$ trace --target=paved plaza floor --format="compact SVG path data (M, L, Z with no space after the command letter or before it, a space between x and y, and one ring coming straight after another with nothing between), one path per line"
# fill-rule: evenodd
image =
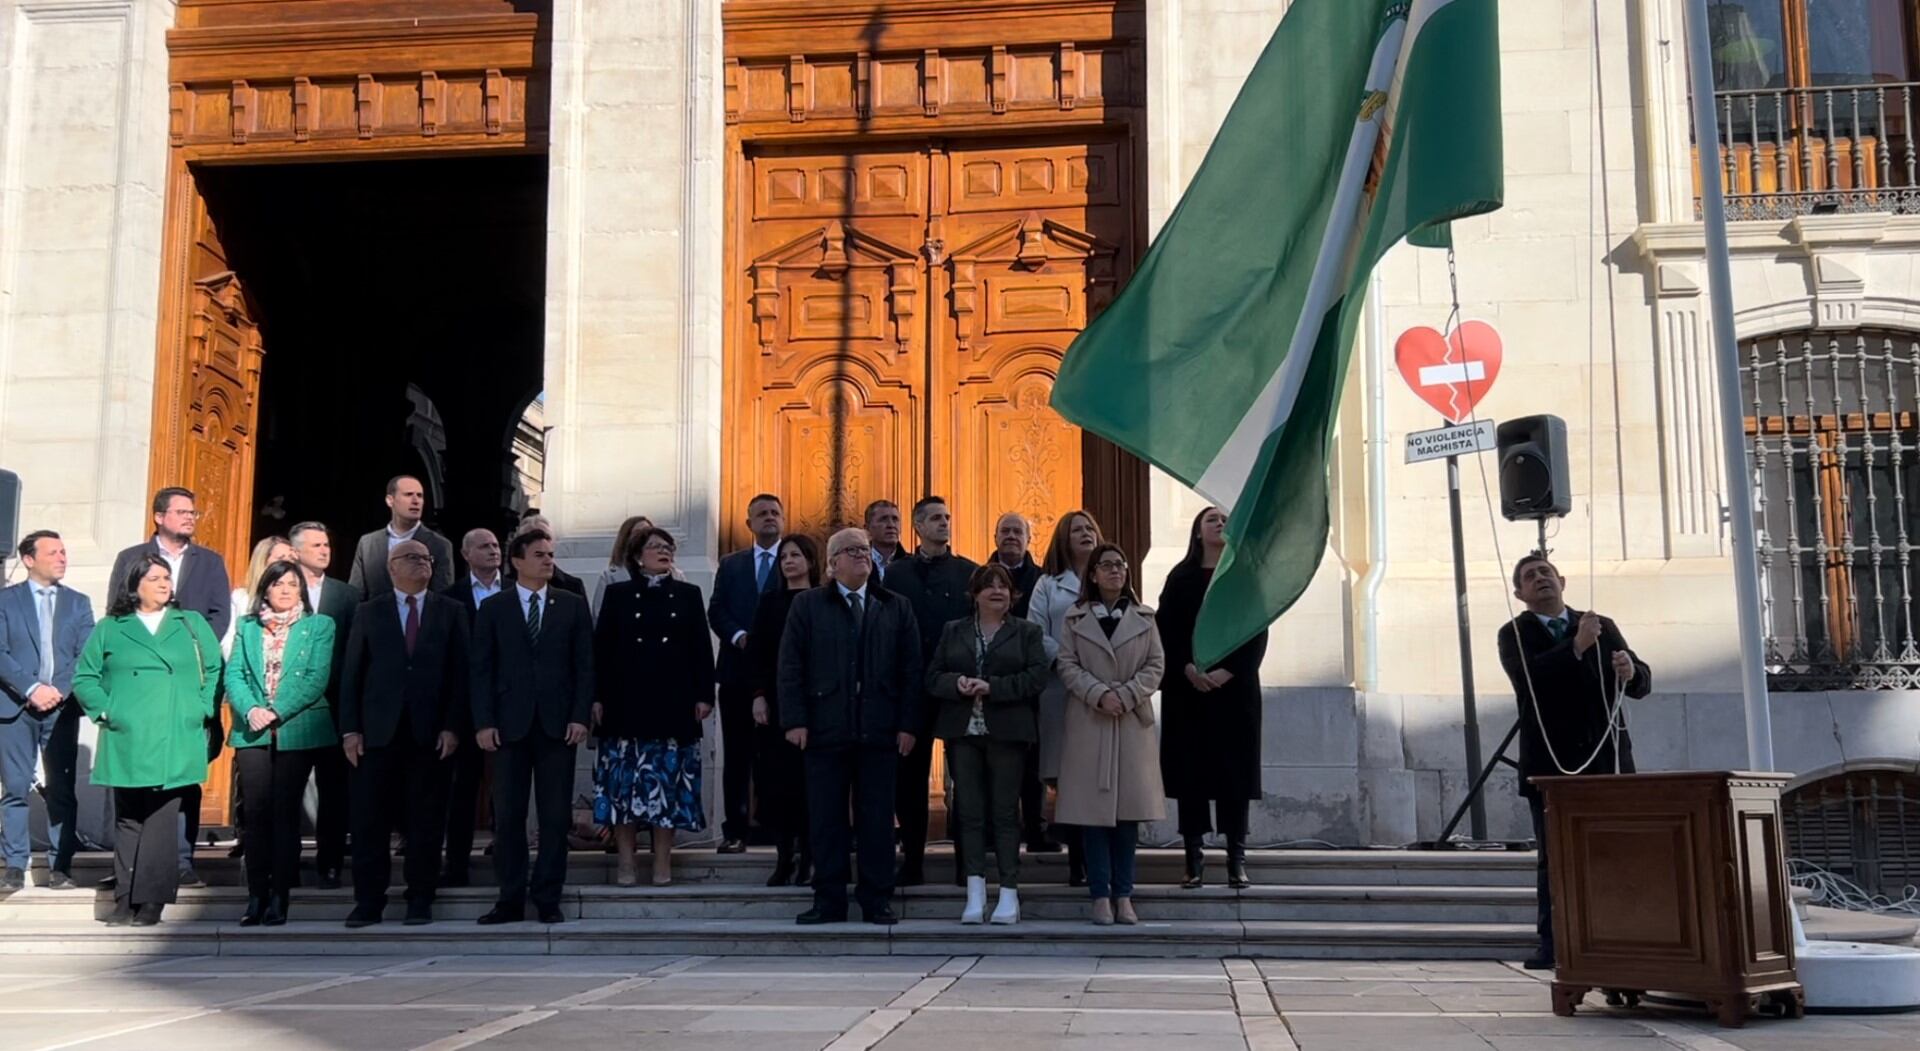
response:
M413 957L7 957L0 951L9 989L0 1000L0 1043L10 1051L75 1048L151 1051L345 1051L586 1048L941 1051L1085 1048L1089 1051L1660 1051L1909 1051L1920 1046L1920 1015L1816 1016L1797 1021L1755 1018L1743 1029L1719 1029L1706 1017L1680 1010L1610 1011L1591 998L1578 1018L1554 1017L1541 978L1500 963L959 957L457 956Z

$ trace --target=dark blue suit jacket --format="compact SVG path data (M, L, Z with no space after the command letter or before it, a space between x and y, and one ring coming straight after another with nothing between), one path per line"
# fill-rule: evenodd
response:
M39 614L28 581L0 589L0 721L18 716L32 687L41 681L38 672L41 663ZM65 698L72 693L72 680L77 659L93 628L94 616L88 596L60 584L55 604L54 647L54 671L51 684Z
M529 639L525 613L519 605L518 587L510 587L482 602L474 619L469 653L474 730L498 729L503 743L517 743L537 728L553 741L563 739L567 723L590 725L590 709L594 698L593 625L586 599L548 585L538 643Z
M193 542L183 557L181 576L185 579L175 581L173 601L179 608L199 613L207 622L216 638L223 637L232 618L230 578L224 560L219 553ZM121 551L116 558L109 579L109 588L120 587L136 558L145 553L161 554L156 541L151 539ZM110 595L106 605L113 605Z
M721 644L716 678L721 686L743 686L749 683L751 676L745 652L731 643L736 634L750 629L763 588L756 581L757 546L748 548L725 555L718 564L708 607L708 622ZM770 588L783 586L776 556L769 568L766 584Z

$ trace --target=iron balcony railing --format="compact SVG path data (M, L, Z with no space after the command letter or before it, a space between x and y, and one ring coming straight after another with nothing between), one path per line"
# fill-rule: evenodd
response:
M1920 215L1920 173L1912 127L1917 83L1879 83L1862 85L1717 91L1715 133L1721 148L1720 174L1729 220L1786 219L1805 214L1876 212ZM1700 167L1696 150L1696 188Z

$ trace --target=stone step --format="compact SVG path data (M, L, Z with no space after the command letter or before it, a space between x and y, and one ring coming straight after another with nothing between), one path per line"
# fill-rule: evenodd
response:
M1160 920L1211 923L1242 921L1528 923L1534 914L1532 887L1305 885L1258 886L1240 891L1218 886L1190 890L1170 885L1140 885L1134 897L1143 914ZM568 886L561 903L570 919L693 921L716 920L788 920L809 906L811 890L695 882L663 888L622 888L600 885ZM113 904L106 892L58 891L34 888L0 899L0 924L81 923L106 916ZM231 885L184 890L167 915L176 921L236 922L245 910L245 891ZM1027 884L1022 891L1023 915L1034 920L1074 921L1086 918L1087 891L1062 885ZM956 920L964 905L964 891L948 885L903 889L895 904L905 919ZM299 889L292 898L293 913L302 920L341 922L354 907L351 890ZM472 887L444 890L436 903L436 917L449 920L473 920L492 906L491 888ZM389 915L397 920L403 913L395 890Z
M1225 957L1231 956L1372 959L1520 959L1534 948L1531 924L1277 921L1210 922L1156 920L1148 913L1139 927L1095 927L1086 922L1027 920L1016 926L962 926L951 920L908 919L890 928L857 922L801 928L790 921L750 919L682 920L592 919L547 926L531 922L489 927L455 921L410 928L392 922L349 932L336 923L299 920L277 928L241 928L228 923L166 921L153 928L106 928L97 923L7 924L4 954L233 955L617 954L802 955L832 954Z
M1418 851L1384 850L1257 850L1248 852L1249 874L1260 885L1407 886L1483 886L1534 887L1535 854L1517 851ZM674 853L674 882L763 885L775 862L771 848L754 848L743 854L721 855L708 848L681 848ZM1137 882L1143 885L1178 883L1183 874L1184 860L1180 850L1143 848L1138 855ZM604 851L572 851L569 856L568 883L578 886L614 883L614 857ZM195 858L195 870L212 885L238 886L245 883L240 860L228 858L224 849L201 849ZM1066 883L1067 862L1065 853L1036 854L1021 853L1022 882L1035 884ZM111 874L111 855L90 851L75 857L72 874L85 885ZM929 847L925 873L931 882L950 883L953 875L951 847ZM470 871L476 886L493 882L491 860L475 848ZM1207 874L1210 881L1225 880L1225 852L1207 851ZM36 882L43 877L43 857L36 860ZM650 863L643 852L641 870L644 875Z

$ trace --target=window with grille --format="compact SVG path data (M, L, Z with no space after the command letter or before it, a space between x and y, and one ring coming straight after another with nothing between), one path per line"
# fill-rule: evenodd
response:
M1849 330L1794 333L1746 341L1742 346L1742 382L1748 399L1746 427L1755 475L1755 498L1769 674L1774 689L1793 690L1920 688L1920 653L1913 603L1915 541L1920 535L1920 333L1885 330Z
M1911 886L1920 885L1920 775L1895 771L1851 771L1820 780L1788 793L1782 799L1782 818L1790 857L1816 865L1850 880L1869 892L1900 900Z

